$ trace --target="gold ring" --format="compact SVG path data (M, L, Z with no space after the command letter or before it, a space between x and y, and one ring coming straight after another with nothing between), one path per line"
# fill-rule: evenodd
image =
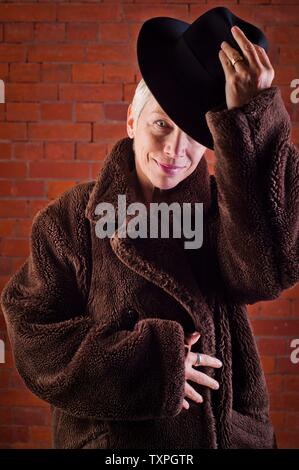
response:
M234 66L236 62L240 61L244 61L244 58L243 57L239 55L239 56L236 57L231 59L232 66Z

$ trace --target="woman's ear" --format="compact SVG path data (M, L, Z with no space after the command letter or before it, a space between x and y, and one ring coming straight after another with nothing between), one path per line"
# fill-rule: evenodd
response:
M132 103L130 103L128 107L127 114L127 132L128 136L132 139L134 138L134 120L132 110Z

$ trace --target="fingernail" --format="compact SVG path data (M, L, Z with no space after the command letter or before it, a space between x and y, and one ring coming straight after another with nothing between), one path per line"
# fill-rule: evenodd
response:
M223 365L221 361L219 360L217 360L218 365L221 366Z

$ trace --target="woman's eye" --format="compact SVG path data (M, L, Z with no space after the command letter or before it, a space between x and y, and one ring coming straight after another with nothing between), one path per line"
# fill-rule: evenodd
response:
M158 126L158 127L163 129L163 128L167 127L167 125L165 121L163 120L157 120L156 123ZM166 126L162 126L157 124L157 123L161 123L161 122L166 124Z

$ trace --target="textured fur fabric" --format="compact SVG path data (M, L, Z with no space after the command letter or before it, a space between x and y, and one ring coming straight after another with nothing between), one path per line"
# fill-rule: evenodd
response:
M32 224L30 256L4 287L1 299L16 366L25 383L32 392L53 406L53 448L162 448L275 448L275 437L269 417L268 395L256 345L247 314L246 304L278 297L282 291L298 282L298 205L299 201L298 174L299 152L290 141L291 124L278 87L271 87L257 94L248 104L230 110L215 108L205 115L214 139L216 159L215 175L209 175L205 157L192 174L169 192L169 201L204 203L204 234L202 248L185 250L181 239L120 238L117 229L111 238L99 239L94 232L98 217L94 211L99 202L112 202L116 207L118 194L126 194L128 204L136 199L133 185L129 184L134 162L131 138L120 139L107 157L96 181L82 183L64 193L37 213ZM215 391L192 382L192 386L204 396L204 404L197 404L191 400L189 410L181 409L184 395L185 361L184 335L196 329L203 335L191 350L217 356L223 363L222 369L198 368L220 382L220 389Z

